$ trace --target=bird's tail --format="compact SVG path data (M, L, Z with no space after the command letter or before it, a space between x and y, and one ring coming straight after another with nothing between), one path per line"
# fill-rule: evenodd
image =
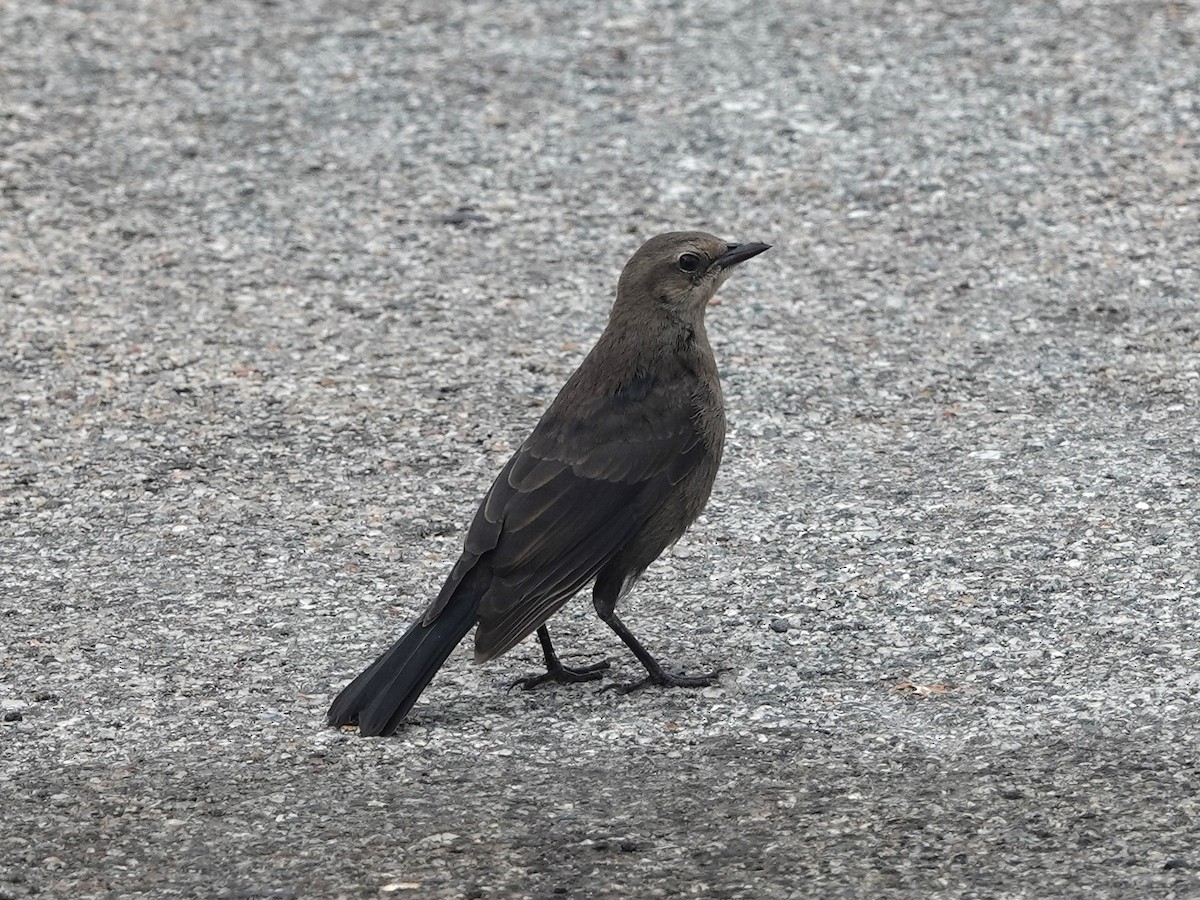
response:
M342 690L331 706L328 715L328 725L339 726L357 722L360 734L366 736L390 735L396 730L420 695L457 645L475 623L482 591L459 589L428 625L419 620L370 666Z

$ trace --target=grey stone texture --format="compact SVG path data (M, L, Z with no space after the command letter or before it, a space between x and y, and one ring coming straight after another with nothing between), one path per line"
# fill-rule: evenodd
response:
M362 898L1188 898L1200 896L1200 584L1200 437L1200 7L1194 2L536 2L16 2L0 7L0 898ZM480 668L460 646L397 738L365 740L322 724L331 695L400 631L440 585L479 497L603 326L620 266L646 236L681 227L775 245L729 283L708 316L731 419L725 464L707 513L624 603L625 619L653 650L682 669L730 668L716 688L619 696L596 683L522 693L508 685L540 664L536 643ZM616 680L638 667L580 597L554 621L564 659L613 658Z

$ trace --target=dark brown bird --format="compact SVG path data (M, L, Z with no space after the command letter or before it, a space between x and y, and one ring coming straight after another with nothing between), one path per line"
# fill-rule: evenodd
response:
M582 668L567 668L558 660L544 622L590 581L595 610L646 667L647 677L621 689L626 691L649 685L694 687L711 684L720 672L683 677L667 673L615 614L616 604L646 567L685 532L708 500L722 454L725 423L718 371L704 328L705 309L734 266L770 248L765 243L730 243L701 232L672 232L649 239L629 261L621 274L609 323L597 343L491 486L468 531L463 552L437 597L411 629L339 694L328 713L329 725L358 724L361 735L392 734L459 641L476 624L475 657L479 663L500 655L537 629L548 672L518 682L528 688L547 680L567 682L600 678L607 661Z

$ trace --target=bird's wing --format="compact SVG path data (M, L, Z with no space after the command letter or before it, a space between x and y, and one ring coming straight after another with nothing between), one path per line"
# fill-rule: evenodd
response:
M620 391L560 415L553 407L499 475L479 509L467 536L464 560L485 557L494 577L482 603L476 639L476 658L487 659L503 653L545 621L565 601L589 581L634 536L675 485L706 457L708 450L696 420L696 405L686 385L655 385L642 378L628 383Z

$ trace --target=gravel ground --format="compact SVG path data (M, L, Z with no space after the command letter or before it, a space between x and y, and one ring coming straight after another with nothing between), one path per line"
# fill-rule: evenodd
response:
M1200 896L1198 408L1200 404L1200 5L1180 2L660 2L524 4L505 10L484 2L21 2L0 4L0 625L0 897L254 897L1185 898ZM618 696L593 683L524 693L507 686L540 662L532 644L479 668L461 646L396 739L365 739L322 726L331 695L391 640L440 585L480 495L603 326L620 265L649 234L693 226L776 247L735 275L709 316L732 424L724 468L707 514L622 607L647 644L681 668L730 667L718 688ZM570 660L614 659L614 678L633 678L638 667L580 599L559 616L560 647Z

